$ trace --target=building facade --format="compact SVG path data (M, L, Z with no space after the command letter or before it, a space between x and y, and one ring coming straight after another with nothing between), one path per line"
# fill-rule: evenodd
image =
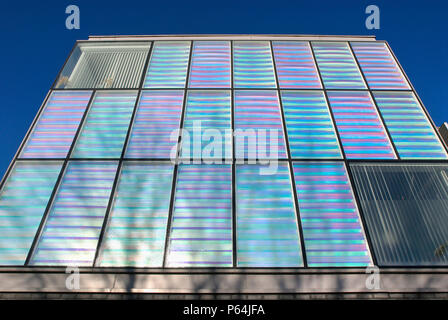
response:
M128 36L94 37L77 42L36 116L0 185L0 292L45 293L151 294L294 295L371 295L376 296L424 294L444 295L448 290L448 148L386 41L362 36ZM67 273L80 271L80 288L66 287Z

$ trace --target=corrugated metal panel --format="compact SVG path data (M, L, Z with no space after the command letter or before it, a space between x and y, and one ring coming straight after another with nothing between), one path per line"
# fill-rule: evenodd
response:
M288 135L291 157L296 158L342 158L341 152L324 94L322 91L282 91L281 95Z
M26 162L17 162L11 172L0 194L0 265L23 265L38 228L62 166L62 162L48 161L44 163Z
M274 56L276 64L277 74L280 88L297 89L318 89L322 88L312 54L310 46L308 42L294 41L275 41L271 44L273 45Z
M279 100L277 91L259 90L253 91L235 91L235 121L235 154L237 158L261 159L286 158L286 151Z
M134 45L118 46L114 45L110 47L100 46L88 46L82 47L82 53L74 69L64 88L137 88L139 85L143 69L149 48L148 44L145 45Z
M346 91L330 91L328 94L329 99L344 150L347 158L352 159L396 159L394 151L378 113L368 92Z
M414 94L410 92L374 92L373 95L376 101L399 154L402 159L446 159L447 155L439 139L416 98Z
M371 89L382 89L409 90L410 87L391 54L385 44L381 42L352 42L351 44L354 52L358 60L362 70Z
M69 163L51 209L42 234L31 262L34 265L66 265L91 266L94 258L98 240L106 211L118 164L117 162L90 162L78 161Z
M340 162L295 162L293 166L297 193L308 265L312 267L344 267L367 266L372 264L358 210L344 164Z
M170 139L172 132L179 129L183 103L184 95L183 91L178 91L165 90L161 91L143 91L140 98L139 104L134 121L126 153L126 158L170 158L170 154L173 148L177 147L177 135L174 141Z
M137 92L121 92L117 91L109 92L103 91L97 93L93 101L85 121L81 132L77 140L72 156L76 158L120 158L135 104L137 96Z
M232 202L231 198L232 176L230 165L179 165L173 215L169 244L169 254L167 258L167 267L232 267Z
M167 223L170 201L173 170L173 164L154 164L146 162L128 162L123 165L116 193L99 259L99 266L121 266L144 267L162 267Z
M231 76L231 46L229 41L194 41L193 46L192 57L189 84L189 88L230 88Z
M349 47L348 43L344 42L312 42L312 46L314 51L317 63L326 89L367 89L359 69Z
M436 164L392 164L354 164L350 166L353 174L356 187L376 257L380 266L427 266L448 265L448 166Z
M144 88L184 88L186 80L190 51L190 41L164 41L160 42L155 42L144 85Z
M233 46L234 78L234 88L276 88L276 80L271 51L270 43L267 41L235 41Z
M183 135L182 142L182 157L200 159L215 158L219 159L226 158L232 158L231 110L231 95L230 91L208 91L188 91L186 113L183 128L188 132L189 138Z
M70 148L75 135L92 93L91 91L53 91L48 100L41 115L38 120L21 153L19 158L65 158Z
M294 204L288 164L280 162L275 173L271 174L261 174L262 165L236 165L236 187L237 245L237 267L296 267L303 266L296 214Z

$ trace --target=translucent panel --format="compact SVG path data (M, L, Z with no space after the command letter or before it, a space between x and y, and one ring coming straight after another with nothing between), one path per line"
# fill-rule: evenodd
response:
M78 43L71 56L64 68L56 84L56 88L137 88L140 83L145 62L150 47L150 43L132 42L118 42L112 43L91 42L87 43Z
M192 57L190 74L189 85L190 88L230 88L231 76L231 46L229 41L195 41L193 45Z
M239 88L276 88L276 82L270 44L268 41L235 41L233 46L234 72L234 87Z
M277 91L253 90L251 91L235 91L235 117L234 121L235 129L235 153L237 158L262 159L266 159L287 158L278 94Z
M297 191L308 265L312 267L343 267L366 266L372 264L367 244L356 203L352 191L345 167L342 162L295 162L293 166Z
M399 154L402 159L447 159L447 154L439 139L414 94L410 92L374 92L373 94L390 134Z
M44 163L26 162L16 162L16 163L0 193L0 265L24 265L28 253L44 213L51 194L62 166L62 162L57 162L49 161Z
M368 92L352 92L339 91L335 92L328 92L329 99L344 150L347 158L352 159L395 159L396 157L392 146L378 113Z
M317 89L322 88L314 61L310 46L308 42L294 41L276 41L272 42L279 84L280 88L305 89Z
M318 66L326 89L367 89L364 81L349 47L348 43L344 42L313 42L312 44Z
M81 132L77 140L72 156L76 158L119 158L121 155L135 104L137 96L137 92L121 92L117 91L109 92L103 91L97 93L93 101L85 121Z
M325 98L324 93L320 91L282 91L281 94L283 107L288 134L291 157L296 158L340 158L342 157L338 141Z
M237 249L238 267L296 267L303 266L300 243L293 197L288 164L280 162L275 173L262 172L269 169L260 165L236 165L236 185Z
M410 89L410 87L400 70L396 62L387 48L385 43L379 42L352 42L351 45L370 88L373 89L388 89L403 90Z
M366 221L376 258L380 266L427 266L448 265L448 165L428 164L352 164L351 167L363 212Z
M174 207L169 244L169 254L167 258L167 267L232 267L232 202L231 198L232 176L230 165L207 165L179 165Z
M180 127L180 121L184 96L183 91L164 91L143 91L139 103L126 152L126 158L170 158L170 153L177 145L177 133L175 140L171 139L171 134Z
M98 240L101 230L117 168L118 162L92 162L78 161L69 163L57 193L35 252L30 263L34 265L64 265L91 266L95 255Z
M232 158L231 110L231 95L230 91L192 91L188 92L186 112L183 128L185 129L183 134L182 151L181 156L187 158L204 159L213 158L217 159L228 158Z
M184 88L186 80L189 60L191 41L162 41L160 42L154 42L154 45L152 54L144 84L144 88Z
M113 206L110 215L99 259L99 266L162 267L168 215L170 205L173 165L169 164L154 164L143 162L130 162L123 165Z
M81 120L91 96L91 91L53 91L50 96L42 112L20 155L20 158L65 158L71 146Z

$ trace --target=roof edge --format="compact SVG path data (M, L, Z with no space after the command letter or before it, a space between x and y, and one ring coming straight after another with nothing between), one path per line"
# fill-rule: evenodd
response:
M119 40L123 41L142 40L200 40L204 39L211 40L270 40L274 39L281 40L322 40L335 41L339 40L348 41L376 41L376 35L318 35L284 34L283 35L277 34L197 34L195 35L187 34L185 35L90 35L88 39L90 41L114 41Z

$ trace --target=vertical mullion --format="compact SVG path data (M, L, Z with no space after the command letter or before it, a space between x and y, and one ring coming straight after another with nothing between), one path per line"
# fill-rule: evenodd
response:
M51 207L54 201L57 192L59 188L73 150L86 118L94 99L96 95L96 89L93 89L88 103L73 139L69 151L68 151L59 175L55 184L51 195L49 199L45 210L40 223L25 261L25 265L29 265L41 236L45 225L48 219Z
M298 230L301 246L302 258L304 267L308 267L307 258L305 244L304 240L302 223L300 211L296 189L295 181L293 173L291 156L290 151L289 141L284 112L282 101L280 88L278 79L276 63L275 61L272 40L269 42L273 64L274 70L274 75L276 83L277 89L276 89L278 97L280 113L281 115L283 129L288 161L289 172L290 176L291 190L293 194L294 203Z
M190 41L190 49L187 70L186 78L184 88L182 112L179 127L179 132L176 156L174 169L171 190L170 205L167 219L167 223L165 239L163 259L162 268L166 268L167 259L169 248L169 242L174 209L175 194L177 181L177 176L179 168L180 156L182 140L182 131L183 129L186 110L187 94L188 83L190 71L192 54L193 48L193 41Z
M417 93L414 87L404 70L387 41L383 42L385 43L394 61L395 61L406 80L424 112L432 127L440 141L446 152L448 153L448 145L441 136L439 131L433 120L430 116L428 111Z
M231 142L232 150L232 158L231 162L232 176L232 229L232 251L233 267L237 267L237 233L236 210L236 172L235 149L235 139L234 135L235 129L235 124L234 120L235 114L234 105L233 70L233 42L231 39L230 44L230 69L231 73L230 77L231 107L231 124L232 144Z
M312 44L313 43L309 42L311 52L321 83L326 102L329 113L332 120L334 129L338 140L340 151L342 152L343 160L345 161L347 160L345 152L340 135L338 129L336 121L328 98L327 91L324 81L323 82L322 77L319 66L315 57L314 49Z
M372 93L372 91L364 74L364 73L354 52L350 42L347 42L348 44L349 49L352 55L362 77L367 87L370 97L371 100L379 116L389 139L391 146L392 146L398 160L400 160L400 156L387 126L386 122L385 122L380 110Z

